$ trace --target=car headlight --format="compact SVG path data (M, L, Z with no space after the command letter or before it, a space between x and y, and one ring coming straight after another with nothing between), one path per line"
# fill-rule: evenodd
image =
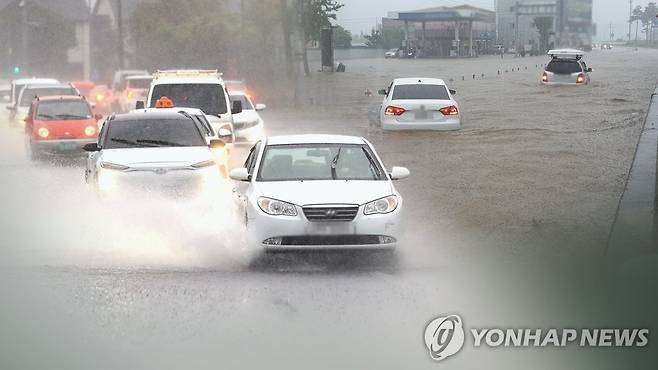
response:
M393 195L383 198L367 203L364 208L364 215L385 214L393 212L397 207L399 202L397 196Z
M96 133L96 127L92 126L87 126L85 129L85 135L88 136L94 136Z
M290 216L297 216L297 211L295 205L285 202L277 200L264 197L258 198L258 205L262 211L270 215L279 216L279 215Z
M37 132L40 137L43 138L47 138L49 135L49 130L46 128L42 128L44 127L40 128L39 128Z
M100 165L101 168L105 169L123 171L129 169L129 167L127 166L122 165L118 164L114 164L109 162L102 162Z

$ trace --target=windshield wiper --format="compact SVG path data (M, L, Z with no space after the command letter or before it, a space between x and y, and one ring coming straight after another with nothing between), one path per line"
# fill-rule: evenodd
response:
M185 147L188 145L185 145L173 142L158 140L137 140L137 143L144 144L151 144L161 146L181 147Z
M85 116L74 115L68 114L59 114L55 116L59 118L64 118L81 119L86 119L90 117Z
M341 153L342 147L339 147L338 151L335 157L334 157L332 161L331 168L332 179L335 180L337 179L337 175L336 170L337 164Z
M39 119L53 119L54 117L55 116L44 114L40 114L36 117Z
M154 147L156 146L150 145L144 145L141 143L125 139L117 138L111 138L113 139L109 139L113 142L129 145L137 147Z

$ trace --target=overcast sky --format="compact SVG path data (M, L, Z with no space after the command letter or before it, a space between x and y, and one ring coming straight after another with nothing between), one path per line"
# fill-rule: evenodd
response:
M397 11L414 10L437 6L451 6L467 4L494 10L494 0L341 0L345 5L338 14L338 23L354 33L369 32L374 26L379 18L386 16L389 11ZM603 37L607 34L612 21L615 34L620 37L625 37L628 31L628 20L629 4L628 0L593 0L594 21L598 28L598 37ZM634 5L645 5L651 0L634 0Z

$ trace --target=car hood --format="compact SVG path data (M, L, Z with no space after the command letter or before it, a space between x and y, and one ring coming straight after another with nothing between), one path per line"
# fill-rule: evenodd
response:
M259 119L260 118L258 113L254 110L243 110L241 113L233 115L233 119L235 123L247 123L255 121Z
M256 182L256 193L263 196L296 204L300 206L324 204L354 204L361 205L380 198L394 194L394 189L392 185L389 181L326 181L287 181L265 182Z
M208 147L174 147L172 148L139 148L113 149L103 150L101 153L100 161L136 168L146 167L150 168L157 167L184 167L214 159Z

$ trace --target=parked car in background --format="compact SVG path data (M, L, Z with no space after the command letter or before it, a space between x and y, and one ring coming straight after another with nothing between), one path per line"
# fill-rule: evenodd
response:
M32 160L38 160L47 155L68 154L83 154L82 148L85 144L95 141L98 135L99 128L97 123L101 116L93 113L90 105L84 97L78 96L50 96L33 100L29 108L29 112L25 120L25 126L24 130L28 153Z
M384 56L388 59L389 58L398 58L400 55L400 49L396 48L392 48L394 49L389 49L389 50L385 52Z

